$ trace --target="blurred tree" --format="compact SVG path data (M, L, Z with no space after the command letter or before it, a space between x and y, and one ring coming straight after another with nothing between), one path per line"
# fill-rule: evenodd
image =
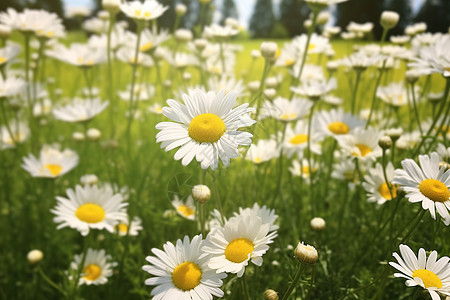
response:
M249 27L252 34L252 37L257 38L269 37L275 21L273 10L272 1L270 0L257 0L257 1L254 7L253 13L250 20Z
M432 32L447 32L449 28L450 24L450 0L428 0L430 1L425 1L422 7L414 19L415 22L423 22L427 23L428 29L427 31Z
M158 0L158 2L165 6L169 6L169 9L164 12L164 13L161 17L157 19L159 29L160 28L165 28L171 30L174 25L175 21L175 9L176 1L174 0Z
M382 33L382 29L379 23L379 21L384 5L384 0L349 0L351 1L340 3L337 7L337 25L341 27L344 31L346 27L351 21L359 23L371 22L374 23L374 27L373 32L375 38L380 39Z
M220 23L223 25L224 24L226 19L230 17L233 18L237 19L238 17L238 13L234 0L223 0L222 5L221 15L221 19Z
M398 25L394 28L389 31L389 35L400 35L404 34L404 30L407 25L411 23L411 13L412 13L410 1L408 0L391 0L390 2L385 5L385 10L395 11L395 12L399 13L400 17L400 19Z
M286 29L291 37L298 35L306 31L303 25L304 20L308 19L309 10L304 0L282 0L280 4L280 22Z

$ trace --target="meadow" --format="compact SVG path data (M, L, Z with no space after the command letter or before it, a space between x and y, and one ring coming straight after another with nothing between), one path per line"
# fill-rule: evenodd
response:
M208 36L200 42L185 32L166 34L154 27L155 23L121 10L138 24L138 35L112 25L99 33L80 31L64 33L57 44L45 29L60 28L57 21L42 29L45 13L30 26L7 22L9 12L0 12L0 22L11 27L12 35L2 36L3 46L0 50L0 102L2 106L0 150L0 223L5 232L0 237L0 299L152 299L213 299L212 295L189 296L190 290L203 284L196 272L221 285L208 284L209 291L223 290L223 299L431 299L445 299L450 293L449 237L450 209L449 55L441 50L450 45L450 35L418 32L401 45L371 40L365 36L349 40L312 34L320 10L313 10L312 29L301 37L274 42L233 38L239 31L231 25L203 30ZM235 124L223 118L223 130L191 123L183 127L194 144L204 146L188 160L178 152L182 143L168 151L164 150L180 132L161 122L182 121L175 104L167 99L199 106L204 118L210 118L214 100L219 107L244 105ZM194 255L196 264L177 278L178 268L147 269L172 260L145 260L149 256L158 256L156 248L171 253L167 244L202 234L201 253L178 253L178 259ZM394 252L400 253L411 270L402 271L405 278L398 278ZM117 29L124 35L111 43L119 45L110 55L106 36ZM208 151L210 144L217 144L225 135L251 137L251 145L238 137ZM213 263L204 260L217 254L221 234L225 234L225 253ZM406 245L420 258L415 270L401 245ZM233 260L234 271L216 271L220 259ZM88 248L106 252L102 263L89 256ZM147 280L159 272L167 277L153 287ZM181 293L153 294L164 285ZM96 104L83 104L96 99L109 105L100 109ZM113 24L113 12L105 19L96 18L105 24ZM200 196L192 191L196 185L206 185ZM13 57L3 54L14 47L21 49ZM76 43L83 45L76 51L65 48ZM230 242L225 230L237 230ZM251 236L266 230L264 235L251 240ZM400 89L385 88L394 83L401 85ZM235 244L234 261L229 251ZM82 211L83 205L90 205L90 211ZM20 81L14 87L8 79ZM439 257L439 270L433 265Z

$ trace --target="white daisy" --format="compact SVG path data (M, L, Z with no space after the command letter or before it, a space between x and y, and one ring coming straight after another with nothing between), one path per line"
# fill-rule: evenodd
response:
M278 230L279 226L274 224L279 216L275 214L275 209L268 209L265 204L261 207L258 203L254 203L253 207L247 208L244 209L240 207L239 209L239 213L234 213L235 217L237 217L245 215L257 216L261 218L263 223L271 225L269 231L273 232L274 231ZM275 235L273 238L276 237Z
M152 20L158 18L170 7L161 5L158 1L152 0L146 0L142 3L141 1L135 1L123 2L120 6L121 11L127 16L136 20Z
M52 49L46 51L46 55L67 63L81 68L89 68L96 65L106 62L106 55L105 48L97 47L92 47L88 44L72 43L68 49L65 45L60 44L56 44Z
M381 132L371 128L365 129L361 127L357 127L352 134L349 134L341 137L338 142L341 147L343 151L350 155L354 156L361 160L373 160L378 157L382 156L382 150L378 144L378 141L381 136Z
M0 101L1 101L5 100L1 98L8 97L10 97L16 95L25 89L25 82L24 80L20 78L10 77L6 79L3 79L3 76L0 76Z
M78 165L79 159L78 154L71 150L67 149L62 151L52 146L43 146L43 148L41 149L39 158L36 158L32 153L28 157L24 157L22 167L34 177L38 177L55 178L63 175L71 171L74 167Z
M444 144L440 143L437 146L436 152L438 153L440 161L441 160L449 163L450 161L450 147L446 147Z
M14 148L18 143L22 143L28 138L30 131L27 125L22 122L13 121L9 123L9 127L3 126L0 129L0 150ZM11 131L11 135L8 128L8 127Z
M321 154L321 147L319 143L321 141L321 137L317 134L313 127L311 131L311 137L308 137L308 125L305 121L301 120L296 123L294 128L287 126L282 146L285 151L287 156L290 158L293 154L297 154L299 157L303 157L303 152L307 147L308 142L308 138L310 139L311 149L312 153Z
M258 141L256 144L252 144L249 149L244 159L249 160L255 164L259 164L270 160L279 156L280 152L276 141L272 139L266 140L263 139Z
M306 97L311 100L317 100L324 96L337 87L337 82L334 77L329 80L322 79L316 80L318 79L313 79L302 81L301 85L297 87L291 87L291 91L302 96Z
M317 166L318 164L314 161L312 161L312 166L310 170L308 160L304 159L303 158L301 163L297 160L293 160L292 163L291 167L289 167L289 170L293 176L298 176L296 177L302 176L304 179L309 181L311 171L313 173L317 172L318 168ZM352 164L352 165L354 169L354 164Z
M82 271L81 276L78 283L80 285L84 284L89 285L99 285L107 283L109 277L113 276L113 268L118 264L115 262L111 262L111 256L106 254L104 249L99 250L95 250L91 248L87 248L86 257L84 263ZM74 256L74 260L69 267L76 272L76 271L81 263L83 255L79 254ZM73 280L72 275L68 279Z
M387 86L381 86L377 88L376 95L377 97L388 104L393 106L398 107L408 104L408 99L407 90L402 83L396 83L394 82ZM416 99L419 99L418 92L418 87L415 87L414 92L417 94Z
M53 114L56 119L66 122L85 122L89 121L99 114L108 106L109 102L107 101L101 102L100 98L89 99L83 100L79 98L75 98L73 102L65 106L56 108L53 110Z
M171 202L173 206L179 215L189 220L195 220L195 211L196 213L194 202L192 195L189 195L185 201L181 201L178 196L179 195L174 194L174 200L172 201Z
M445 256L437 260L438 255L436 251L432 251L428 257L425 250L422 248L419 249L417 258L411 249L406 245L400 244L399 248L401 256L394 252L393 255L396 259L398 263L393 262L389 262L390 265L400 271L402 273L394 273L394 277L407 279L405 283L407 287L416 286L420 286L429 292L432 300L439 300L441 299L440 295L450 296L450 270L449 257Z
M384 177L382 165L377 163L375 168L371 170L364 178L365 182L362 183L365 190L366 190L367 200L369 202L376 202L380 205L384 203L389 200L391 200L397 196L397 186L391 184L391 182L394 177L394 168L391 162L389 162L386 167L386 175L388 182L391 186L392 192L392 198L391 193Z
M271 225L268 223L264 223L260 217L254 214L250 215L245 214L239 217L232 218L222 227L214 229L207 237L205 245L201 250L212 255L209 261L208 266L215 270L219 273L223 272L236 273L238 277L242 276L250 259L256 265L261 266L263 262L262 255L266 253L269 248L268 244L274 242L268 236Z
M261 118L266 117L271 117L283 121L287 122L291 121L295 121L308 115L311 107L312 106L312 102L305 99L297 98L290 100L281 97L277 97L272 101L268 101L264 102L263 107L261 113Z
M351 133L351 131L357 127L365 126L365 122L360 120L355 116L350 113L344 113L343 108L338 109L333 109L329 111L319 111L315 116L313 120L313 128L317 128L317 134L323 137L327 136L331 136L337 140L343 135Z
M126 236L128 233L128 236L137 236L142 229L143 229L142 225L142 221L139 217L135 216L132 221L130 225L127 217L126 221L121 222L115 226L116 231L119 236Z
M408 200L413 203L418 202L422 202L422 209L429 210L433 219L437 219L435 209L444 220L444 224L448 226L450 223L450 216L449 212L450 208L450 170L446 170L445 166L439 167L439 155L434 151L430 156L426 155L419 155L420 168L413 159L406 159L401 162L404 169L399 169L395 170L395 176L392 182L399 185L406 193Z
M450 77L450 53L448 50L450 46L450 34L446 34L441 37L433 44L427 47L421 47L419 51L419 58L416 59L415 62L408 64L408 67L418 69L423 71L427 74L438 73L442 74L445 77Z
M127 215L125 209L128 203L123 202L123 198L121 194L114 194L111 188L101 188L96 185L90 186L88 185L84 186L76 185L75 190L69 189L66 190L68 199L58 196L56 197L58 204L51 212L56 215L53 219L55 223L60 223L57 227L57 229L68 227L78 230L84 236L88 235L90 229L105 229L112 233L114 232L114 227L121 222L127 222Z
M0 67L2 67L6 64L12 61L18 56L21 51L21 46L15 43L8 43L4 48L0 48Z
M164 251L154 248L151 250L155 256L149 256L145 258L150 264L142 267L143 270L154 276L146 280L144 284L155 286L151 293L154 300L171 300L175 299L194 300L212 300L214 296L219 298L224 296L223 292L220 288L223 284L222 279L226 277L226 274L218 273L208 267L209 256L201 255L201 249L204 243L201 235L197 235L190 241L188 236L185 236L183 241L178 239L175 246L170 241L163 245Z
M184 166L188 165L194 157L200 162L203 169L210 167L213 171L218 167L219 157L227 168L231 159L239 156L238 145L251 145L252 134L237 129L253 125L255 121L243 115L251 111L247 104L243 104L233 109L236 99L237 93L232 91L225 95L223 90L217 94L200 90L196 90L183 95L184 105L172 99L167 100L168 107L163 107L163 115L176 122L162 122L156 125L156 129L161 130L156 136L158 142L162 142L161 147L168 151L180 146L174 157L177 160L181 159Z

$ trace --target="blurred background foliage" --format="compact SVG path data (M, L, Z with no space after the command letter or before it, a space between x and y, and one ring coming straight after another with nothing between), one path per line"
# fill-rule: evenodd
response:
M423 1L421 7L413 13L412 2L420 0L350 0L333 7L330 11L334 25L344 28L352 21L360 23L369 22L374 23L373 37L379 38L382 30L378 23L381 12L385 10L392 10L398 12L401 16L399 25L388 33L391 35L401 35L407 25L417 22L425 22L428 26L428 32L448 32L450 24L450 0L429 0ZM289 38L307 32L302 23L308 18L310 12L304 0L256 0L248 25L250 36L254 38ZM160 26L171 29L175 16L174 8L177 3L184 3L188 8L188 13L182 18L182 27L191 29L198 24L200 13L200 5L198 1L186 0L159 0L159 2L171 8L158 21ZM40 8L53 12L64 18L65 1L61 0L8 0L0 2L0 10L6 10L9 6L21 11L26 7L31 8ZM239 17L236 1L247 1L245 0L213 0L207 5L211 21L215 12L220 16L218 20L222 25L227 17L235 18ZM69 29L75 29L79 26L79 22L65 18L65 26ZM92 16L101 9L101 0L93 0Z

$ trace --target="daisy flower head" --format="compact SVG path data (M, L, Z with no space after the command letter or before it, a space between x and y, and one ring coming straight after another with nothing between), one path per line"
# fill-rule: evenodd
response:
M279 148L276 141L272 139L266 140L261 138L256 144L252 144L249 149L244 159L249 160L255 164L259 164L264 162L269 161L279 156L280 154Z
M397 196L397 186L391 184L391 182L394 177L394 168L391 162L389 162L386 167L386 175L388 182L385 180L383 172L383 168L381 164L377 163L375 168L363 178L366 180L362 183L365 190L366 190L367 200L369 202L376 202L380 205L387 201L391 200ZM391 186L392 196L388 184Z
M23 162L22 167L34 177L38 177L53 178L59 177L67 173L77 166L79 161L79 157L77 153L71 150L67 149L60 151L57 147L51 146L43 146L40 152L39 158L36 158L32 153L28 156L23 158Z
M18 56L21 51L21 46L15 43L8 43L5 47L1 48L0 49L0 67L2 67L8 63L12 61Z
M446 78L450 77L450 54L448 50L450 46L450 34L446 34L441 37L433 44L427 47L420 48L419 53L419 57L413 62L408 64L408 67L418 69L423 71L427 74L438 73L442 74Z
M334 77L328 81L324 79L314 79L303 81L301 85L297 87L291 87L291 91L295 93L308 98L313 101L319 100L319 99L333 90L337 88L337 82Z
M107 283L109 277L113 276L113 268L118 264L111 261L111 256L106 254L105 249L97 250L88 247L86 254L86 257L84 263L81 276L78 283L80 285L84 284L89 285L101 285ZM78 270L78 266L82 263L83 254L79 254L74 256L74 260L71 264L70 267L73 272L77 272L75 271ZM73 276L69 276L69 280L73 280Z
M311 169L309 166L308 160L306 159L301 159L301 163L299 160L294 160L293 159L292 164L289 168L289 170L293 176L299 177L300 176L308 182L310 178L310 174L313 173L317 172L318 168L318 163L315 161L311 161ZM354 163L353 166L354 168Z
M93 47L88 44L72 43L69 48L61 44L57 44L50 50L46 51L46 55L77 67L82 68L90 68L94 66L102 63L106 61L106 48L100 47Z
M195 235L191 241L187 235L183 240L179 239L174 246L170 241L163 245L163 250L153 248L152 251L155 256L149 256L145 258L151 265L145 265L141 268L153 276L145 281L146 285L155 286L151 292L151 296L156 300L170 300L174 299L197 300L212 300L213 296L218 297L223 297L224 293L220 288L223 284L222 279L227 276L223 273L217 273L208 266L209 257L201 254L201 249L204 243L201 235Z
M100 98L88 99L84 100L79 98L75 98L73 102L66 105L54 109L53 112L54 117L59 120L72 123L79 122L87 122L93 119L97 115L99 114L108 106L109 102L107 101L101 102Z
M254 214L244 214L240 216L232 218L226 222L225 226L216 228L209 233L202 251L211 255L208 265L211 269L216 269L218 273L224 272L235 273L239 278L243 275L246 267L250 260L256 265L261 266L263 262L262 255L266 253L269 248L268 244L273 242L272 237L269 233L271 227L270 223L264 223L261 217Z
M264 224L269 224L270 226L269 232L270 231L274 231L278 230L279 226L275 224L276 221L278 217L279 216L275 214L275 210L267 208L265 204L261 208L258 203L253 203L255 204L251 207L247 208L239 208L239 213L234 213L236 218L237 217L245 215L256 216L257 216L261 218Z
M313 120L313 125L317 130L318 135L323 136L321 137L331 136L337 140L342 136L348 134L357 127L365 126L365 122L360 120L354 115L350 113L345 113L342 108L337 109L333 109L329 111L319 111L315 116Z
M420 247L417 257L408 245L400 244L399 248L401 256L395 252L392 254L398 263L393 262L389 262L390 265L402 273L394 273L394 277L407 279L405 283L407 287L416 286L420 286L429 292L432 300L439 300L441 299L440 295L450 296L450 270L449 257L445 256L437 260L438 255L436 251L432 251L428 257L424 249Z
M11 149L9 148L14 148L17 144L22 143L28 138L30 131L27 125L22 122L13 121L9 123L9 128L11 132L9 131L7 126L1 126L0 131L0 150Z
M24 90L26 84L24 80L20 78L12 77L7 78L5 79L4 80L2 76L0 76L0 101L4 101L4 98L10 97L18 94Z
M196 213L194 202L192 195L189 195L186 200L187 201L181 201L178 196L179 195L174 194L174 199L175 200L171 201L172 205L175 209L179 215L186 219L194 221L195 219L195 211Z
M436 210L443 219L446 226L450 225L450 216L449 212L450 208L450 170L447 170L445 166L440 167L440 162L438 153L434 152L429 155L419 155L419 159L420 167L413 159L406 159L401 162L403 169L395 170L393 183L399 185L406 193L406 197L411 203L422 202L422 209L429 210L433 219L436 219Z
M119 236L127 236L125 235L132 236L137 236L142 229L143 229L142 225L142 221L139 217L135 216L129 225L129 221L127 217L126 221L121 222L115 226L116 232Z
M211 167L212 171L218 168L219 158L227 168L231 159L239 156L238 145L251 145L252 134L244 131L239 131L240 128L252 125L256 122L245 115L253 110L247 104L243 104L233 109L237 95L233 90L226 94L223 90L217 93L204 91L198 89L182 95L184 105L172 99L167 100L168 107L163 107L163 114L175 122L162 122L156 125L156 129L161 130L156 136L157 142L161 142L161 147L168 151L180 147L174 157L176 161L181 159L184 166L188 165L195 157L203 169Z
M266 117L271 117L281 121L287 122L294 121L304 117L308 114L313 103L305 99L299 98L295 98L291 100L281 97L277 97L272 101L268 101L264 102L261 113L261 118Z
M330 5L331 5L347 1L349 0L305 0L305 1L310 9L316 12L318 12L324 9Z
M158 1L154 0L145 0L144 2L138 1L123 2L120 6L121 11L127 16L136 20L152 20L158 18L170 7L161 5Z
M361 127L357 127L352 134L346 135L341 137L338 142L341 147L343 151L354 156L363 161L368 160L373 160L382 155L382 150L378 144L378 140L383 135L379 131L371 128L365 129Z
M308 124L302 120L298 120L294 128L287 126L282 147L285 150L286 154L289 158L296 154L300 157L303 157L303 151L307 148L308 140L310 138L311 151L316 154L321 154L321 147L319 143L322 139L313 128L311 131L311 137L308 136Z
M128 218L126 212L126 207L129 203L123 202L122 194L114 194L113 190L108 188L101 188L96 185L90 186L89 185L83 186L77 185L74 190L69 188L66 192L68 198L61 197L57 196L57 206L50 211L55 215L54 222L59 224L56 229L68 227L78 230L83 236L88 235L90 229L105 229L114 234L114 227L121 222L127 222Z

